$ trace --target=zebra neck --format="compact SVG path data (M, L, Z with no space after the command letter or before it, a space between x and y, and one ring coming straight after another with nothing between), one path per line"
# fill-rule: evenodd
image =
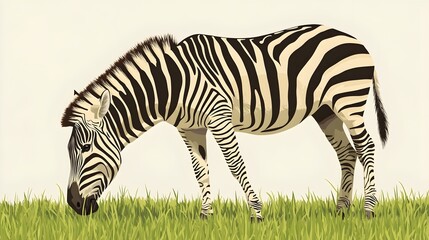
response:
M122 151L127 145L135 140L159 122L163 121L162 117L155 115L149 117L147 111L146 113L146 108L141 109L135 108L133 106L129 101L125 95L117 93L119 94L112 94L112 102L109 111L106 115L103 120L105 123L105 130L109 132L112 135L116 137L116 141L118 146Z
M108 112L105 117L105 121L109 131L114 133L118 140L120 148L122 149L158 123L167 119L167 110L171 103L167 98L167 83L167 78L163 75L165 74L161 69L161 64L153 64L147 59L141 56L134 56L124 63L120 63L116 65L117 69L110 71L106 76L101 85L111 93L111 104ZM176 109L170 109L170 112L175 112Z
M174 125L183 117L179 101L180 87L185 77L181 72L188 72L188 76L190 70L182 66L179 61L185 61L180 58L177 51L169 50L160 50L152 46L152 50L144 52L138 55L129 56L126 60L115 64L115 69L108 72L101 84L111 92L112 99L108 114L106 116L106 122L110 127L110 131L114 132L122 149L158 123L162 121L166 121Z
M189 70L180 65L189 65L182 59L174 41L170 37L150 39L138 45L122 57L94 81L84 89L65 110L62 121L62 126L73 126L75 122L91 118L96 112L92 110L100 103L100 98L105 90L109 91L111 99L107 114L102 118L107 130L112 136L116 136L117 143L122 149L152 127L159 122L164 121L175 123L183 118L183 112L179 100L182 85L186 76L188 83L190 78Z

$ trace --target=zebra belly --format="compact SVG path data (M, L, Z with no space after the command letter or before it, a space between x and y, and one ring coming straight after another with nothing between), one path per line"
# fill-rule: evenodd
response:
M303 116L306 114L307 109L304 107L299 107L295 110L291 119L290 119L288 106L285 104L279 108L278 115L272 113L276 112L271 109L264 109L257 107L252 112L250 104L244 104L242 113L243 115L241 118L241 113L238 108L233 108L232 122L236 131L241 132L260 135L265 135L277 133L284 131L293 127L297 125L303 121L306 117ZM314 113L318 109L312 109L308 115L309 116ZM314 104L315 107L319 104Z
M265 134L272 134L284 131L293 127L299 124L308 116L314 113L320 107L320 100L317 96L313 100L309 110L307 110L307 93L308 83L310 80L309 76L303 76L297 79L297 84L291 97L290 94L288 80L286 70L288 66L280 67L281 72L279 72L278 87L277 91L278 98L273 98L274 94L268 86L268 76L258 76L263 80L259 81L260 86L267 85L260 92L252 94L251 91L243 91L242 106L238 97L233 98L233 108L232 121L236 131L260 135ZM320 86L315 90L320 90Z

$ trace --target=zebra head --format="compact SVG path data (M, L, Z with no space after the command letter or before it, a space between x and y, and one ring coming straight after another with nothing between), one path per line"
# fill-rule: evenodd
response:
M114 135L109 132L105 118L110 105L110 93L106 90L96 102L90 108L87 113L84 114L82 120L74 121L72 133L69 141L68 146L71 167L67 195L67 202L77 213L86 215L98 210L97 200L116 174L119 168L121 162L120 149L114 138Z

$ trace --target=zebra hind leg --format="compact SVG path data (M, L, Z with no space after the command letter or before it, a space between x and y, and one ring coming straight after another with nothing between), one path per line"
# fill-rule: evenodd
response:
M378 202L376 196L375 180L374 163L374 158L375 146L370 135L366 130L362 121L362 125L355 125L349 128L359 159L363 167L364 171L364 186L365 200L364 207L367 218L371 218L375 216L374 212L374 208Z
M364 208L367 218L371 218L375 216L374 209L377 203L375 181L374 161L375 145L364 124L363 109L357 108L362 112L356 112L356 109L348 111L341 112L341 111L337 114L340 118L345 124L349 130L352 139L360 162L362 164L364 172L364 191L365 199Z
M247 200L250 208L254 210L255 216L251 215L251 220L254 221L256 216L257 222L264 221L261 213L262 209L262 203L259 199L257 195L252 188L247 176L246 169L244 162L240 153L236 137L231 120L230 113L224 114L220 113L216 116L211 118L208 124L209 128L213 135L216 141L220 147L229 168L232 174L237 180L241 186L246 195Z
M355 165L357 157L357 153L352 146L345 133L343 127L343 122L334 114L330 108L325 105L316 112L313 116L333 148L336 152L341 168L341 177L340 190L337 201L337 212L344 217L344 210L348 210L351 205L353 184L354 178Z
M186 130L180 129L179 131L191 155L192 164L196 178L202 193L202 206L200 216L202 219L206 219L208 216L213 214L209 178L209 172L207 160L206 147L206 135L207 129Z

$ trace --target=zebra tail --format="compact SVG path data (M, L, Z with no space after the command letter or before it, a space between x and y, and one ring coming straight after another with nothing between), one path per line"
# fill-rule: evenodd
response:
M384 147L388 137L389 132L388 129L388 122L386 112L384 108L380 98L379 85L377 75L375 70L374 69L373 84L373 88L375 103L376 115L377 113L378 126L379 132L383 147Z

